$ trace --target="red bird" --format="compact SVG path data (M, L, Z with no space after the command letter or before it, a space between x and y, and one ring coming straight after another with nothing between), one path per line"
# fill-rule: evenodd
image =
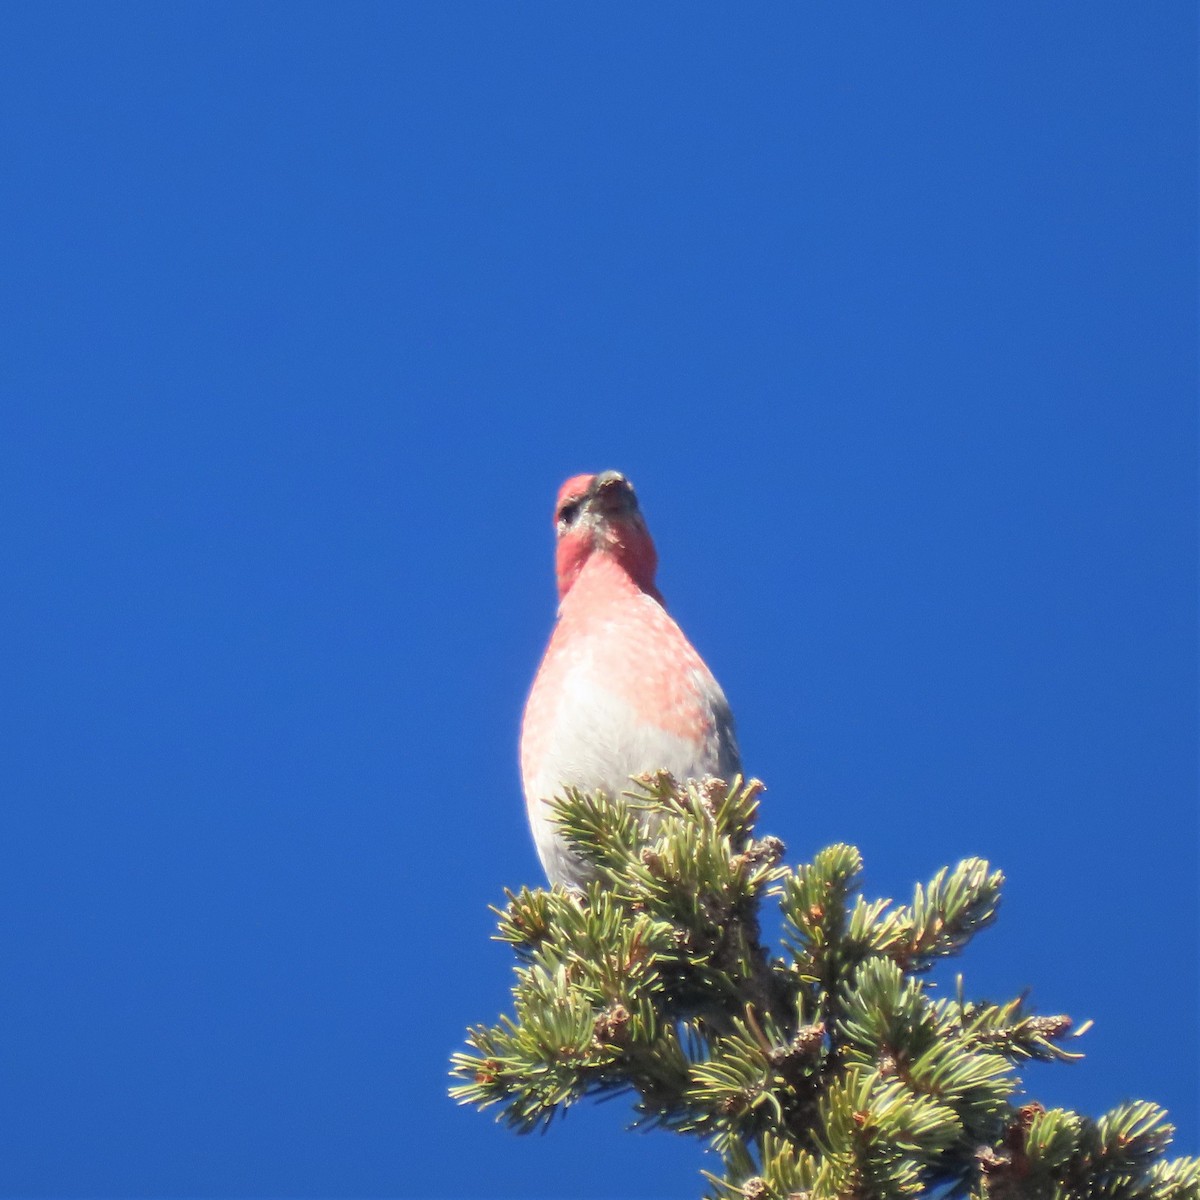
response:
M589 880L587 868L569 850L552 818L549 801L569 786L618 794L630 786L630 776L665 769L680 781L713 775L729 781L741 769L731 710L712 673L665 608L654 581L658 558L632 486L620 473L610 471L570 478L560 488L556 507L558 619L526 703L521 732L521 770L530 823L541 862L551 882L577 886Z

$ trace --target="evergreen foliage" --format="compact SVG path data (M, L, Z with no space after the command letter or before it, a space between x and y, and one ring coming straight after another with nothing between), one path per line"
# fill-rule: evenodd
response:
M1122 1104L1099 1119L1015 1101L1020 1063L1079 1058L1066 1044L1079 1034L1066 1016L1033 1016L1020 998L1001 1004L968 1001L961 995L937 998L922 976L938 961L957 954L997 915L1003 876L979 858L940 871L902 907L860 895L861 857L851 845L832 845L796 869L783 865L779 839L753 837L760 783L678 785L665 775L641 781L637 791L615 801L571 791L557 803L557 817L574 847L595 869L586 891L522 889L499 911L499 936L517 955L514 1014L469 1030L470 1049L454 1055L452 1096L466 1104L500 1107L500 1119L520 1132L534 1130L583 1097L632 1091L638 1123L702 1137L721 1157L724 1170L707 1176L715 1200L889 1200L931 1193L982 1200L1198 1200L1200 1159L1163 1157L1173 1132L1163 1109L1141 1100ZM768 898L783 911L784 954L771 958L762 944L757 913Z

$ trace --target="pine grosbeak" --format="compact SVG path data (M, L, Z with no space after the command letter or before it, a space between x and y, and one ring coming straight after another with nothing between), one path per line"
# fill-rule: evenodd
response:
M520 761L528 814L539 857L550 881L574 887L588 882L588 868L569 850L552 816L549 801L569 786L616 795L630 787L630 776L666 769L679 781L715 776L728 780L741 770L730 706L711 672L665 608L654 581L658 557L630 483L616 471L572 477L560 488L556 507L558 619L526 703L521 734Z

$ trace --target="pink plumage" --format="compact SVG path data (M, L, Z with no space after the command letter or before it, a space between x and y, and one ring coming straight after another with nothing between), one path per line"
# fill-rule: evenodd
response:
M551 816L549 801L569 786L615 794L630 787L630 776L664 768L680 780L716 776L728 780L741 769L730 708L712 673L664 607L654 581L657 557L631 485L617 471L572 477L560 488L556 510L556 564L560 602L558 619L526 704L521 733L521 770L530 823L541 862L550 881L574 886L587 881L586 868L571 854Z

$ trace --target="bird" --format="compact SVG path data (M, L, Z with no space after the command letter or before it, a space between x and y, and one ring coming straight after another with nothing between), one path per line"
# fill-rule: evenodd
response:
M558 490L554 519L556 534L557 619L527 699L520 732L520 766L529 822L541 864L550 883L582 889L595 874L570 848L553 817L551 801L570 787L614 796L630 788L632 776L666 770L679 782L716 776L728 782L742 770L731 707L710 669L668 612L656 584L657 553L630 481L619 472L610 470L570 477Z

